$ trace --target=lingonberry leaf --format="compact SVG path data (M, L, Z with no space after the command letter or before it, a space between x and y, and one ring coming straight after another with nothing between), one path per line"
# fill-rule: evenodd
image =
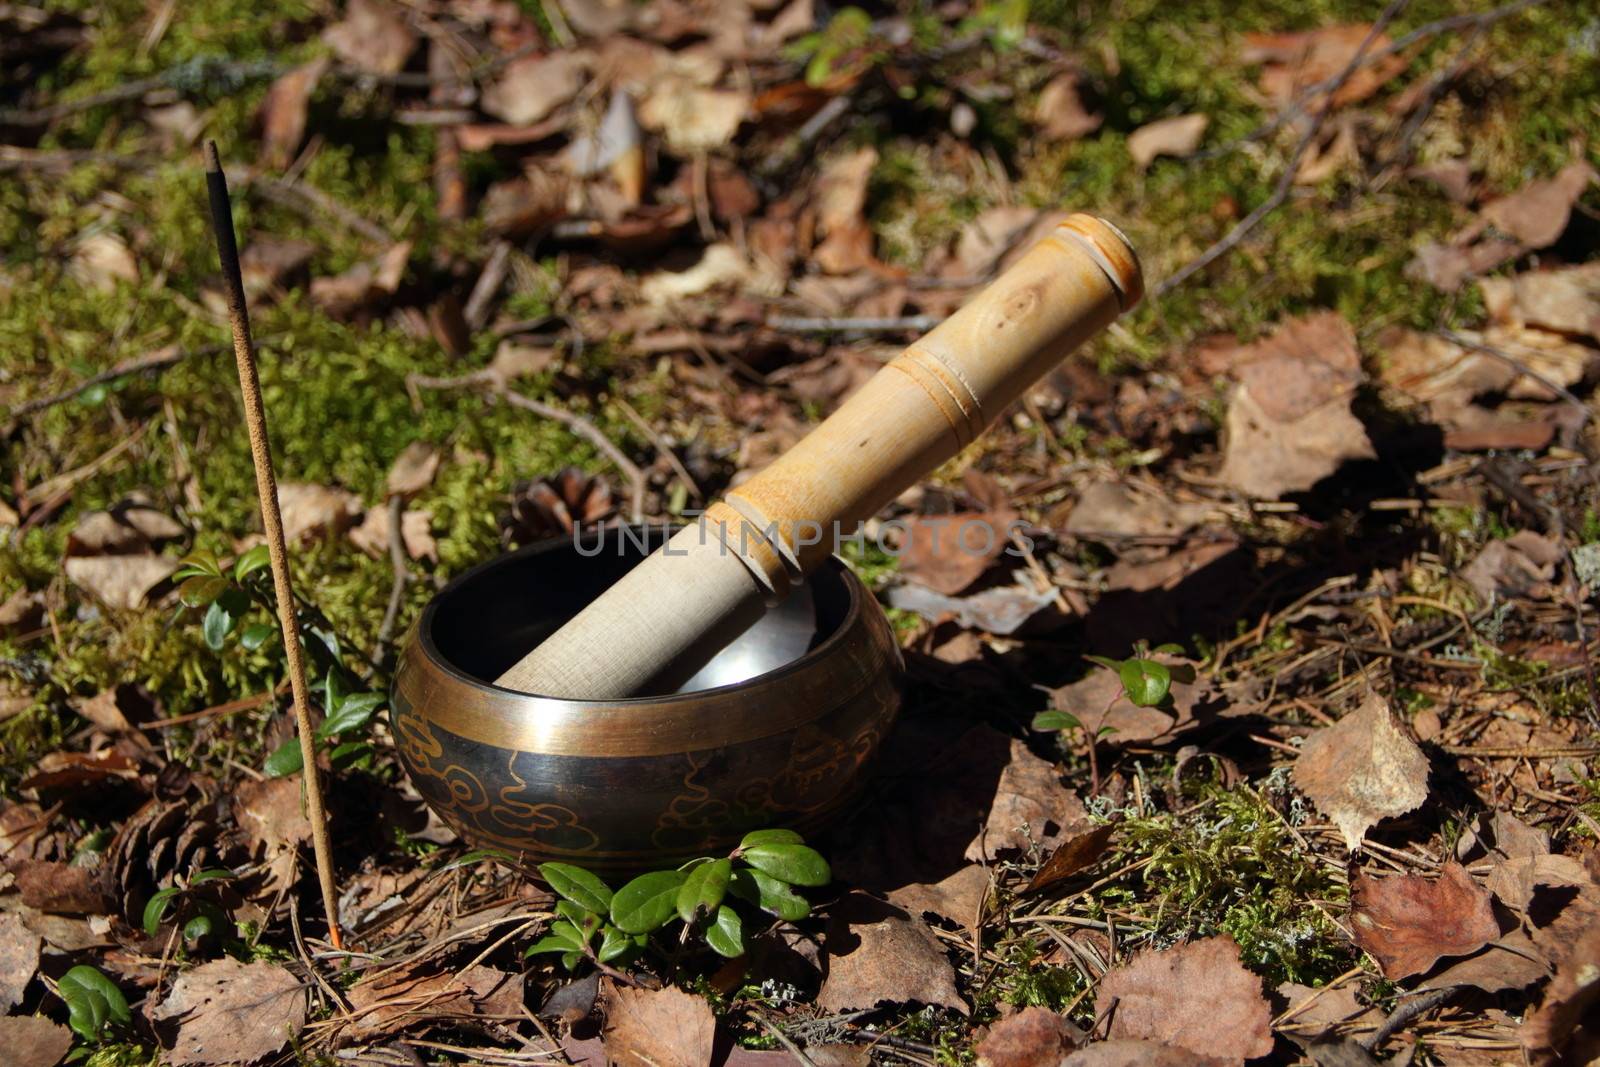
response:
M831 880L831 872L825 859L813 849L799 844L765 844L742 850L741 855L745 862L755 869L789 884L805 886L823 886Z
M1118 675L1125 693L1130 701L1138 707L1153 707L1166 699L1171 687L1171 672L1167 666L1154 660L1135 658L1123 662L1118 669Z
M609 911L613 897L612 891L599 877L584 869L573 865L553 862L538 865L538 871L553 892L588 911L603 915Z
M610 914L613 923L622 931L635 934L648 932L660 928L675 916L678 891L686 876L682 871L656 871L637 877L615 893L610 904Z
M744 947L742 937L742 925L739 915L729 906L723 905L718 908L715 921L705 930L706 943L718 954L728 958L735 958L744 954Z
M730 859L722 858L697 865L687 872L676 896L676 911L686 924L695 922L701 914L712 914L721 903L733 871Z
M756 870L745 868L734 872L728 888L731 894L787 921L793 922L805 918L810 912L809 902L794 892L788 884Z
M768 828L750 832L743 837L740 844L741 849L753 847L765 844L803 844L803 839L801 835L793 830L782 828Z

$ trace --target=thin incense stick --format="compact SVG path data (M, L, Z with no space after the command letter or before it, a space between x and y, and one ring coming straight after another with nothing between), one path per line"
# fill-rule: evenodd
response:
M205 150L209 199L221 265L247 429L256 476L260 509L270 560L278 614L287 659L297 730L302 754L307 813L311 826L313 848L330 940L335 949L342 949L327 823L319 777L298 622L263 405L227 185L215 142L208 141Z

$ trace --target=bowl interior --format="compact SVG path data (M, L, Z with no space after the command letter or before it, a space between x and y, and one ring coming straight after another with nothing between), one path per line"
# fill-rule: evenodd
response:
M422 619L423 629L442 658L466 675L488 684L665 541L670 531L661 526L587 529L578 540L561 538L529 547L491 561L459 577L435 598ZM839 562L831 561L676 691L684 693L736 684L786 665L827 639L847 619L852 595Z

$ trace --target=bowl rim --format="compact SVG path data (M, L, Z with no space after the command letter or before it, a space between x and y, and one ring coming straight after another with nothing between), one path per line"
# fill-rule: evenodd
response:
M571 699L525 693L466 675L443 655L432 637L438 605L449 593L491 569L517 559L549 552L569 542L556 536L495 557L460 574L432 597L404 642L392 685L394 710L419 717L458 736L504 748L550 755L651 755L709 749L784 733L821 718L898 668L898 648L890 634L886 645L873 630L889 631L886 620L866 611L867 589L843 561L834 555L825 562L845 585L849 605L832 633L804 654L772 671L738 682L692 692L602 700ZM830 660L842 666L839 671L819 672L816 666ZM671 524L629 523L636 527L671 530Z

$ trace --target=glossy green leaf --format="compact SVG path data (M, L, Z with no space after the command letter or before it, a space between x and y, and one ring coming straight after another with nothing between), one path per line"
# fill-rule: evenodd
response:
M804 845L792 844L770 844L744 849L741 854L746 863L757 870L792 885L811 886L825 886L832 878L828 863L818 852Z
M1171 673L1167 666L1154 660L1135 658L1123 662L1118 669L1118 675L1125 693L1132 703L1140 707L1151 707L1159 704L1166 699L1171 687Z
M168 887L155 893L144 908L142 919L142 926L147 935L153 937L157 935L167 910L180 891L177 887Z
M722 905L717 911L715 920L705 931L706 942L718 954L728 958L734 958L744 954L744 946L742 936L742 925L739 915L730 906Z
M257 622L247 626L240 632L240 646L247 651L254 651L262 647L276 635L278 629L271 623Z
M119 988L104 975L93 967L79 965L68 970L58 982L58 991L69 1009L69 1026L87 1041L96 1039L108 1021L125 1025L132 1021L127 1003Z
M793 922L805 918L810 912L809 902L803 897L795 893L788 884L755 870L742 869L735 872L728 888L731 894L787 921Z
M213 868L200 871L191 876L188 883L191 887L214 881L221 881L230 880L236 877L233 871L222 868Z
M317 736L325 738L345 733L359 728L369 721L377 708L385 703L385 695L376 691L345 696L329 712L317 729Z
M631 952L637 947L633 938L608 924L602 928L601 943L597 952L598 961L608 963Z
M767 844L803 844L803 837L793 830L781 828L769 828L750 832L743 837L740 844L741 849Z
M586 944L601 926L603 921L601 916L568 900L557 900L555 911L574 925L583 936L583 940Z
M678 891L686 876L680 871L658 871L639 876L617 891L611 900L610 911L612 922L625 933L645 933L659 928L674 918Z
M211 604L229 588L229 582L223 577L203 574L187 578L178 588L179 599L186 607L197 608Z
M1043 731L1056 731L1074 728L1081 728L1081 723L1075 716L1063 711L1049 710L1037 714L1032 721L1031 725L1033 729Z
M201 914L190 920L183 928L183 936L186 942L193 943L204 939L213 933L215 926L213 917L206 914Z
M300 771L303 767L303 757L298 738L291 738L271 753L263 764L263 773L272 778L284 777Z
M566 954L561 957L562 964L565 969L570 972L576 969L586 956L583 952L573 951Z
M540 953L582 951L587 941L577 926L567 920L558 920L552 924L547 935L526 950L525 955L532 955Z
M355 740L336 745L329 753L329 761L336 768L342 770L361 765L373 755L374 749L367 741Z
M515 866L517 860L511 854L501 850L491 849L476 849L463 854L440 868L441 872L471 865L488 860L499 862L509 866Z
M697 866L687 872L676 896L676 911L685 923L694 923L701 914L712 914L722 902L732 873L732 862L726 858L720 858Z
M609 912L613 898L612 890L599 877L580 867L556 862L551 862L538 865L538 871L553 892L589 911L603 915Z
M243 581L248 575L269 565L270 559L267 545L256 545L238 557L234 562L233 571L235 581Z

